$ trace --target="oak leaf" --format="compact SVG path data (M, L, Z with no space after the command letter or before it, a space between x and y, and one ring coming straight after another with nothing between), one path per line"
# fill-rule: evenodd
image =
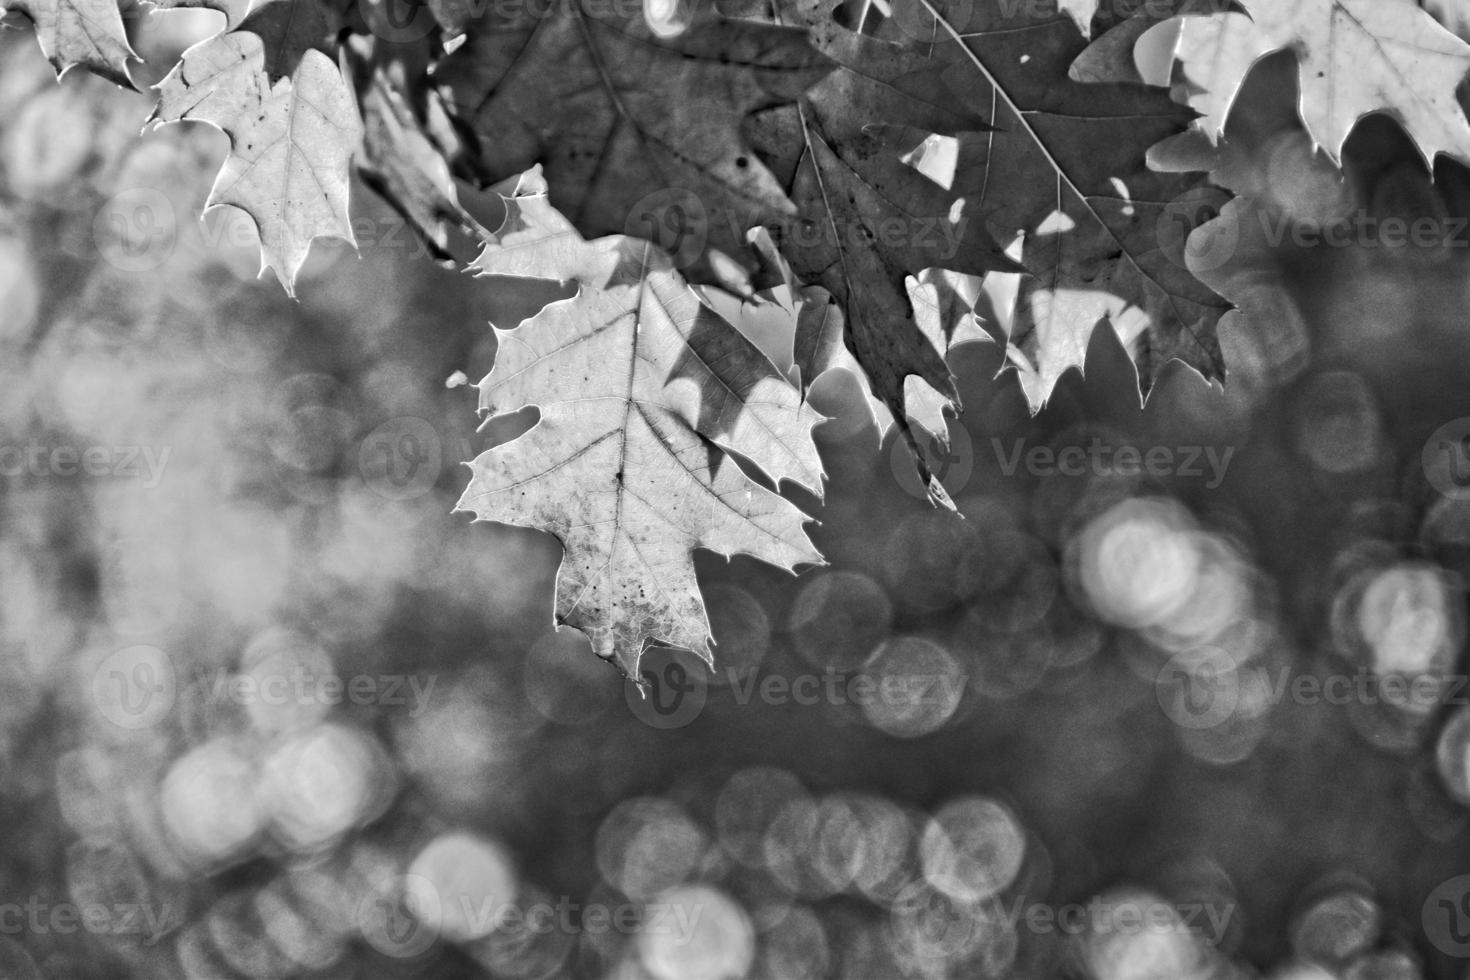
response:
M456 508L478 518L534 528L557 535L565 549L556 584L556 619L587 634L595 651L634 678L645 646L658 643L688 648L712 664L707 617L690 552L699 547L727 556L744 553L786 569L823 560L802 528L806 517L797 507L745 474L730 454L736 454L774 482L787 481L819 494L824 476L810 430L821 418L755 346L701 301L666 256L648 242L617 235L589 241L548 203L548 185L537 168L523 175L506 205L506 222L473 265L480 275L550 278L577 285L576 296L551 303L514 330L495 329L499 347L493 369L479 384L481 413L489 418L535 406L540 418L523 436L484 452L469 464L473 475Z
M129 44L116 0L0 0L0 16L13 11L22 14L33 23L36 36L43 53L59 77L77 65L125 87L133 87L126 70L128 62L141 60Z
M960 150L951 188L973 218L984 221L996 239L1016 248L1027 272L1007 321L997 325L1009 336L1008 357L1034 410L1043 405L1062 373L1083 366L1090 334L1100 323L1108 322L1131 352L1145 394L1165 362L1180 359L1210 380L1223 380L1224 368L1216 332L1219 319L1231 306L1187 270L1181 242L1207 215L1199 208L1179 209L1175 203L1208 192L1206 174L1159 173L1148 166L1145 149L1187 129L1194 116L1159 90L1135 86L1082 84L1066 80L1068 68L1087 45L1072 15L1059 9L1042 18L1026 4L974 5L961 1L899 0L920 5L931 25L930 40L912 42L948 67L947 84L963 106L987 119L991 132L958 134ZM917 15L906 17L911 35Z
M1401 123L1430 166L1440 152L1470 164L1470 125L1455 93L1470 71L1470 46L1418 5L1398 0L1234 0L1244 13L1224 9L1219 0L1175 0L1182 22L1175 51L1185 81L1188 102L1204 114L1203 128L1217 140L1248 71L1259 58L1276 51L1291 50L1298 61L1299 113L1309 132L1336 163L1353 127L1364 115L1388 111ZM1089 52L1077 74L1098 78L1129 78L1124 56L1158 17L1140 14L1099 38L1097 50Z
M335 64L319 49L300 51L291 77L270 79L265 42L256 34L245 30L219 34L191 48L157 87L161 99L151 121L161 123L197 120L215 125L229 136L231 148L207 199L206 209L230 204L252 217L261 238L262 270L272 268L288 294L294 295L294 280L315 238L329 236L355 244L348 212L349 160L361 136L361 122L351 92Z
M645 22L642 0L527 0L468 23L465 39L435 72L460 114L481 137L485 179L506 180L539 162L544 165L552 203L586 236L631 233L650 239L672 208L680 220L672 238L658 237L682 267L697 269L702 279L718 281L706 254L707 248L733 258L743 252L745 231L771 217L795 213L793 205L739 132L744 117L759 109L789 102L830 70L801 30L704 14L675 36L661 37Z

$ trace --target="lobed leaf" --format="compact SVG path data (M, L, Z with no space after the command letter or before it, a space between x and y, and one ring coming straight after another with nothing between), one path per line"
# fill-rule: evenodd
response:
M745 475L729 454L738 454L774 481L787 480L818 494L824 477L810 430L821 418L802 402L799 393L748 339L701 302L667 257L649 243L618 235L587 242L548 202L548 186L537 168L524 175L506 205L507 221L474 265L481 275L553 277L578 284L576 296L550 304L514 330L495 330L499 345L493 371L479 383L481 412L490 417L535 406L541 417L525 435L478 455L457 511L556 534L565 550L556 585L556 620L587 633L596 652L636 678L642 650L654 642L690 648L711 663L708 623L690 552L701 547L723 555L748 554L785 569L822 560L802 529L806 517L797 507Z
M261 238L262 271L271 267L288 293L294 295L294 281L315 237L336 237L355 244L348 211L349 161L363 130L351 92L335 65L320 50L305 49L290 77L272 81L267 68L266 45L258 35L244 30L220 34L191 48L158 86L160 101L151 121L161 124L189 120L209 122L228 134L232 146L211 190L205 209L226 205L237 206L254 220Z
M1158 91L1135 86L1082 84L1064 80L1086 43L1070 14L1057 10L1042 18L1026 5L973 6L962 1L908 0L920 9L908 22L928 17L933 40L914 42L948 67L949 86L962 105L988 118L993 132L958 135L961 150L952 189L965 202L966 214L986 223L998 241L1020 243L1020 261L1027 271L1006 329L1009 355L1033 409L1040 408L1065 370L1082 367L1092 329L1106 321L1130 350L1144 394L1166 361L1180 359L1210 380L1223 379L1224 367L1216 332L1219 319L1231 306L1186 269L1181 243L1205 215L1200 209L1176 206L1207 191L1205 174L1157 173L1147 165L1145 149L1188 128L1193 115Z
M732 257L743 251L745 230L771 217L795 212L778 182L755 155L740 131L742 120L752 111L791 101L831 68L800 30L704 15L674 37L660 37L646 24L641 0L612 0L594 5L571 0L546 0L469 21L465 41L444 62L435 75L449 90L459 113L482 138L484 178L496 182L544 162L552 202L586 236L631 232L653 238L659 197L690 198L703 213L689 233L699 240L668 243L683 267L699 267L710 277L706 247Z
M0 0L0 16L13 11L23 14L33 23L38 43L47 59L60 77L73 67L80 66L124 87L133 88L127 73L127 63L140 60L129 44L116 0Z

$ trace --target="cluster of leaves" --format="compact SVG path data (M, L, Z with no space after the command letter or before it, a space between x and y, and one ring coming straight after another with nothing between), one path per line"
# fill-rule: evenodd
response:
M775 491L784 480L820 496L823 481L805 391L835 366L860 371L877 417L907 438L936 503L948 500L918 451L960 406L946 358L954 344L977 340L1001 344L1036 409L1068 368L1081 368L1091 333L1106 322L1130 350L1145 394L1164 363L1177 358L1214 382L1225 377L1216 325L1232 304L1191 271L1187 246L1211 234L1228 194L1209 182L1210 150L1251 64L1286 49L1299 57L1302 121L1335 161L1352 126L1367 113L1391 112L1431 163L1441 152L1470 162L1470 128L1454 94L1470 66L1470 47L1408 0L1161 0L1103 5L1096 0L719 0L347 0L153 0L153 7L208 6L226 13L227 29L189 49L160 85L155 123L203 120L227 133L231 145L207 204L240 207L258 227L263 260L289 291L315 237L354 239L347 206L352 169L405 216L439 258L452 262L469 247L477 274L551 280L576 291L499 338L495 369L480 383L481 411L491 417L535 407L541 418L525 435L480 455L460 506L480 518L545 529L565 544L556 613L632 676L648 642L679 644L710 657L691 549L748 553L785 568L822 560L803 530L804 513ZM132 54L116 0L0 0L0 9L27 17L58 72L78 64L125 85ZM787 321L793 369L784 373L719 310L772 309ZM470 194L502 189L503 226L489 233ZM1163 50L1163 70L1142 55Z

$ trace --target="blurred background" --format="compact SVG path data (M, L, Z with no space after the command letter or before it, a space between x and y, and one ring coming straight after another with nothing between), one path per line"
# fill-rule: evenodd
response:
M396 214L355 186L360 252L318 241L292 301L260 271L253 229L226 210L195 220L226 144L205 126L137 132L150 101L76 72L58 86L26 31L0 38L0 929L0 978L616 978L620 980L1003 978L1370 980L1470 976L1470 690L1464 685L1465 577L1470 564L1470 332L1466 330L1469 182L1454 166L1430 176L1392 122L1367 119L1350 142L1344 174L1316 154L1294 118L1294 66L1273 58L1253 72L1216 165L1249 205L1212 273L1241 311L1222 328L1230 379L1224 390L1170 368L1140 410L1127 355L1107 330L1034 419L995 344L967 344L952 357L967 411L933 461L965 519L930 509L891 434L879 441L853 379L833 373L816 386L829 491L812 534L832 564L794 577L751 561L698 556L716 644L716 670L675 651L648 654L645 699L576 634L551 629L555 540L450 514L473 456L508 431L476 432L474 387L494 359L488 320L510 327L537 307L522 285L447 272L427 261ZM1319 233L1360 215L1429 219L1447 232L1435 246L1389 247L1359 235L1328 245ZM158 65L219 25L211 12L140 17L135 46Z

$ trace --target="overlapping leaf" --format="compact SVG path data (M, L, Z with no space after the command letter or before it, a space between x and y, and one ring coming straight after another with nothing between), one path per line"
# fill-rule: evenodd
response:
M1091 30L1091 23L1098 6L1098 0L1058 0L1058 6L1070 16L1084 35L1089 35Z
M885 401L875 396L865 372L844 343L844 320L839 306L819 287L811 287L798 309L795 336L795 359L805 386L829 372L842 369L856 378L881 441L891 429L898 425L914 458L919 475L933 503L952 510L956 507L930 465L936 453L947 453L949 446L949 418L956 414L956 406L951 399L914 375L903 384L903 426ZM965 296L972 277L931 268L908 281L906 300L914 312L914 321L925 341L945 359L960 344L993 341L976 318L973 297Z
M787 322L786 334L790 339L790 357L804 392L828 372L842 370L853 376L864 394L870 420L882 440L897 422L887 403L874 394L866 373L845 343L845 319L840 303L821 285L803 285L763 231L756 235L758 249L781 274L783 295L778 298L775 289L761 295L768 305L779 305ZM972 277L931 268L906 282L906 300L914 314L914 323L929 346L946 359L953 348L964 343L993 341L976 319ZM904 414L909 424L942 448L948 445L946 414L953 411L953 402L917 377L910 376L904 388Z
M692 549L749 554L783 568L822 560L803 530L804 515L795 506L746 476L727 453L737 453L771 478L820 492L822 472L810 431L820 417L802 403L799 393L751 343L698 299L667 257L648 243L619 235L587 242L550 204L539 168L524 175L507 205L506 225L474 264L480 274L559 279L578 284L575 297L553 303L514 330L496 330L499 346L493 370L479 385L481 412L491 417L536 406L540 420L521 437L483 453L471 463L472 477L457 508L482 518L555 533L565 548L556 588L557 619L587 633L596 651L636 678L640 653L651 641L687 647L710 661L707 619L695 577Z
M888 124L914 134L950 134L987 127L982 117L947 100L941 76L927 54L846 30L834 21L825 4L785 4L775 15L809 25L818 48L840 66L794 105L759 114L751 126L752 139L800 211L799 220L769 225L776 243L799 277L827 289L843 312L845 341L866 374L873 393L906 429L911 415L905 391L909 377L916 377L937 394L939 413L958 402L943 351L918 326L906 289L907 280L926 269L943 268L972 273L1015 268L981 223L964 216L954 195L902 160L899 150L912 148L912 140L884 140L881 125ZM927 428L937 424L932 404L922 420Z
M1171 203L1205 191L1203 174L1158 173L1147 167L1144 149L1188 127L1192 115L1162 92L1134 86L1088 85L1064 81L1068 68L1086 44L1072 16L1060 10L1039 18L1034 4L982 5L911 0L931 18L933 40L918 45L948 67L948 85L963 105L992 122L994 132L960 135L961 153L952 188L973 220L986 222L999 241L1021 241L1021 263L1028 269L1008 325L1010 356L1033 408L1041 406L1064 370L1082 367L1091 331L1107 321L1130 349L1144 392L1165 362L1178 358L1213 380L1224 377L1216 326L1229 305L1186 270L1181 244L1200 209L1177 209Z
M128 62L140 60L129 44L116 0L0 0L0 16L13 11L24 15L33 23L37 39L44 55L60 76L77 65L123 86L132 87L126 71Z
M1168 47L1166 66L1155 77L1145 78L1137 63L1140 39L1167 22L1187 14L1210 14L1231 11L1233 0L1152 0L1146 3L1111 11L1113 15L1105 18L1102 31L1079 55L1069 68L1069 75L1073 80L1096 83L1119 82L1165 86L1169 85L1168 70L1174 60L1174 47L1178 38L1177 27L1169 37L1159 37L1159 43Z
M265 68L270 82L274 84L277 79L293 75L307 51L316 50L331 56L332 50L330 37L333 27L327 10L319 0L265 0L254 4L237 29L252 33L261 38Z
M1263 54L1290 49L1299 62L1300 114L1309 132L1336 162L1352 127L1365 115L1386 110L1397 118L1430 164L1440 152L1470 163L1470 125L1455 95L1470 69L1470 46L1415 4L1388 0L1235 0L1247 15L1220 9L1222 4L1182 0L1179 11L1185 14L1176 51L1189 91L1189 102L1205 115L1207 133L1217 139L1247 71ZM1081 72L1092 77L1129 77L1124 59L1151 20L1144 16L1121 25L1099 40L1100 49L1089 54Z
M215 10L226 17L226 29L233 29L246 14L250 5L248 0L144 0L148 7L155 11L163 12L182 9L206 9Z
M261 238L262 270L272 268L288 293L294 293L294 279L316 237L332 236L354 243L348 212L349 159L361 136L361 124L352 95L336 66L321 51L310 48L289 54L295 63L290 76L272 80L267 64L283 64L268 58L265 44L257 34L244 30L220 34L189 49L174 70L159 84L160 101L152 119L160 123L196 120L214 124L228 135L232 146L210 193L206 208L229 204L240 208L253 218Z
M476 242L488 239L488 234L460 204L450 167L407 101L391 83L383 69L353 57L363 118L363 146L356 165L365 183L401 215L436 259L452 259L457 235ZM431 92L425 98L437 98Z
M457 109L482 138L486 178L498 181L544 162L552 201L586 236L633 232L649 238L671 212L684 221L675 240L660 238L684 265L705 269L705 245L731 256L743 251L745 230L772 217L794 212L777 181L740 136L740 123L751 111L791 101L830 69L801 30L703 15L676 37L658 37L645 22L641 2L590 4L569 0L548 0L546 4L526 3L470 23L466 41L447 58L435 76L451 89Z

